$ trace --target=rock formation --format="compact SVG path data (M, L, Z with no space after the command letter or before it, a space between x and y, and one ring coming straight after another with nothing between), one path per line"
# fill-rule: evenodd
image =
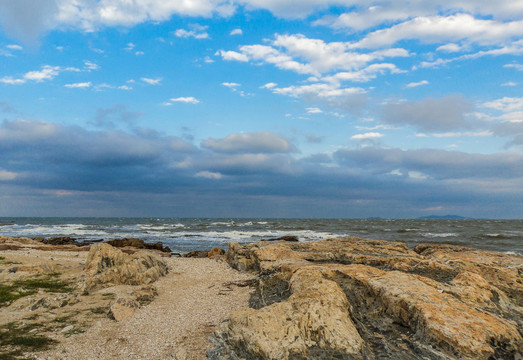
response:
M140 239L136 238L125 238L121 239L113 239L106 242L114 247L123 248L145 249L152 250L157 250L161 252L168 253L172 252L170 248L166 246L164 247L161 242L151 243L147 243Z
M216 334L214 354L220 354L220 358L272 359L523 359L523 257L496 253L448 245L420 245L410 251L405 243L349 238L303 243L281 242L260 242L243 246L231 242L226 256L230 266L240 270L257 272L261 278L251 302L252 308L233 313L228 323L223 324Z
M140 251L134 254L127 254L116 248L106 243L92 245L85 264L86 286L87 291L100 288L122 284L133 285L138 285L149 284L155 281L162 276L166 275L168 270L161 258L152 253L145 251Z

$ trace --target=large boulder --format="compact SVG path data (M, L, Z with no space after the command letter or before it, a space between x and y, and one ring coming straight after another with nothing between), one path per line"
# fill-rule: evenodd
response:
M261 242L245 245L231 243L225 259L236 269L258 273L260 281L250 303L255 308L235 312L216 334L216 353L254 359L414 359L523 359L523 326L522 289L523 257L454 246L421 245L410 251L405 243L350 238L311 242L295 243L287 242Z
M127 254L116 248L106 243L92 245L87 258L85 266L86 286L87 291L100 288L123 284L132 285L140 285L152 283L161 277L167 274L168 270L167 265L155 254L145 251L140 251L134 254Z
M290 284L292 295L285 301L269 305L258 310L250 309L241 310L233 313L228 324L223 326L217 334L223 341L227 341L233 348L237 355L251 358L276 360L309 358L314 359L360 359L364 342L351 319L350 312L350 306L345 295L336 282L325 279L321 273L314 269L299 270L292 276Z

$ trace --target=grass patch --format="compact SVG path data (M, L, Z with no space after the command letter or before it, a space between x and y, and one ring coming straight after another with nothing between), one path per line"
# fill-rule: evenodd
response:
M99 307L91 308L90 311L95 314L107 314L110 308L101 306L102 307Z
M60 324L67 323L73 324L77 322L78 321L73 320L72 322L71 319L73 315L68 315L66 316L58 317L53 320L53 322L60 323Z
M21 264L20 262L16 262L7 260L6 259L4 256L0 256L0 263L4 265L15 264Z
M56 343L56 341L45 336L35 334L34 329L39 329L43 327L43 325L39 323L21 325L14 323L9 323L0 327L0 360L8 360L17 359L25 352L31 351L32 352L40 351L48 349L50 346Z
M34 294L37 291L33 290L29 291L24 291L20 290L17 286L13 285L8 285L0 284L0 307L7 306L14 301L22 297Z
M19 298L37 293L40 290L53 293L68 293L74 290L70 283L57 279L55 274L40 278L34 278L18 280L9 285L5 284L0 284L0 307L7 306Z
M74 290L69 283L64 281L58 280L53 276L49 276L44 278L37 278L21 280L18 280L13 283L13 285L19 288L30 290L43 290L47 292L58 293L68 293Z

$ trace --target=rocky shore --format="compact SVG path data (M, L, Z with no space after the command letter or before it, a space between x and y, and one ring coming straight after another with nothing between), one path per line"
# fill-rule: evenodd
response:
M144 244L140 239L122 239L108 243L84 244L67 238L41 239L0 237L0 359L192 359L440 359L523 359L523 257L448 245L421 245L409 250L405 243L354 238L335 239L313 242L299 242L291 237L242 245L230 243L227 251L194 252L183 258L169 257L171 251L160 244Z
M233 268L258 274L259 284L251 302L251 308L233 312L229 321L216 332L215 358L277 359L523 359L523 257L446 245L419 245L410 251L403 242L394 242L346 238L306 243L281 242L275 243L260 242L243 246L231 242L227 255L227 261Z

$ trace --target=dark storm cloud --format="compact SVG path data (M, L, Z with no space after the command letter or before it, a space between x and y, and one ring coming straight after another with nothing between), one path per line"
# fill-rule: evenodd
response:
M90 131L76 126L65 126L38 121L19 120L4 122L0 127L0 171L7 175L0 182L0 211L2 215L22 215L181 216L418 216L421 209L434 205L449 209L457 209L465 216L484 216L493 210L505 217L513 217L522 212L523 192L520 186L523 176L523 154L505 153L486 155L428 149L420 150L407 150L372 147L339 150L332 154L316 154L301 159L289 150L293 145L270 132L250 133L246 139L254 139L261 133L264 141L249 145L248 140L233 135L211 142L210 146L199 148L178 137L164 135L152 130L138 129L131 133L113 130Z
M523 155L518 153L476 154L471 154L462 152L433 149L408 150L379 148L375 147L356 150L340 150L335 153L335 158L342 164L359 168L374 174L389 174L397 170L402 173L406 174L410 171L420 172L435 179L496 179L519 178L523 177Z
M456 95L439 98L428 98L418 101L406 101L394 103L389 103L382 106L382 120L388 123L396 125L410 125L422 131L430 132L447 131L470 128L473 125L466 119L466 114L472 110L473 106L462 96Z
M523 146L523 119L522 121L514 122L508 121L497 124L494 127L494 133L498 136L512 138L509 142L507 142L505 147L509 148L513 146Z
M147 164L153 162L164 161L165 157L179 157L181 152L188 152L194 150L193 146L176 137L162 137L155 133L130 134L125 132L113 130L97 131L89 131L73 126L68 127L39 121L19 120L10 122L6 121L0 129L0 148L5 159L37 160L52 163L63 163L91 165L105 167Z

